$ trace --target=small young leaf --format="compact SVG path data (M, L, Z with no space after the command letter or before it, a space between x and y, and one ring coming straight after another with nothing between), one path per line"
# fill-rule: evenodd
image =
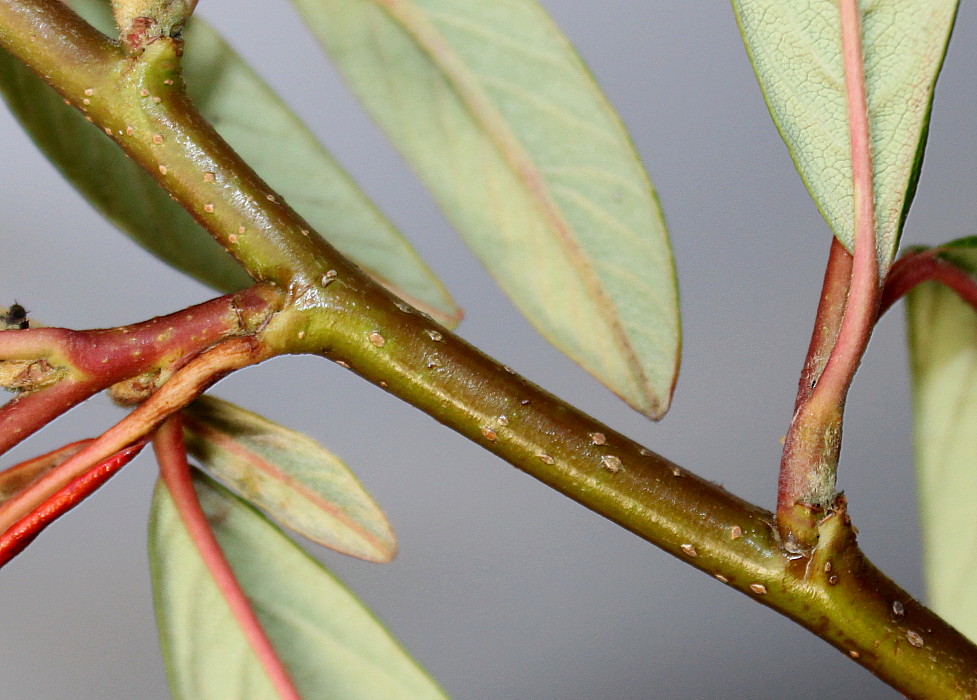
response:
M302 697L341 700L443 700L445 696L361 603L323 568L253 509L202 475L195 475L196 492L225 556ZM159 483L154 498L150 523L150 563L161 645L173 695L188 700L253 700L277 698L269 681L188 534L165 486Z
M854 237L854 208L851 154L838 2L812 2L808 0L732 0L746 46L769 110L811 195L837 238L851 251ZM933 92L957 11L958 0L861 0L862 35L875 194L877 250L881 273L892 263L914 193L924 151Z
M641 412L658 419L667 410L678 368L680 336L676 282L668 239L656 196L620 121L569 44L535 0L495 0L488 2L445 0L293 0L361 100L423 179L448 217L520 309L544 336Z
M924 548L924 569L930 605L959 630L977 642L977 556L977 521L974 517L974 498L977 493L977 312L948 288L934 282L926 282L916 287L907 297L908 331L912 370L915 423L914 434L921 523ZM943 247L939 256L977 277L977 238Z
M240 496L266 512L279 523L318 543L349 555L375 562L389 562L397 552L396 539L385 516L342 461L311 439L225 401L205 395L185 410L185 429L188 450L221 482Z
M183 67L189 93L202 113L217 130L274 189L287 198L328 240L385 286L444 323L455 325L461 315L437 278L421 261L411 246L374 206L295 115L242 59L203 21L195 17L184 33L186 44ZM149 251L175 267L222 291L233 291L252 284L243 270L192 218L112 142L18 62L5 53L0 56L0 88L12 110L45 154L99 211ZM101 28L114 33L108 4L102 0L74 0L73 7Z

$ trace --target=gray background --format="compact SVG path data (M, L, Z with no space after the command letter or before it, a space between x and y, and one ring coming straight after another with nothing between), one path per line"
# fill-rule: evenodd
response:
M772 507L779 450L812 320L830 236L795 173L762 102L727 3L543 0L577 46L627 124L665 205L679 270L685 328L685 357L673 410L660 425L652 425L625 407L532 332L452 233L426 194L347 93L285 2L202 1L201 8L292 104L417 246L468 312L460 334L545 387L681 464L764 506ZM661 698L896 697L873 677L809 634L558 495L401 403L328 362L284 358L225 380L217 393L313 435L347 459L389 514L402 542L397 562L380 567L321 553L455 698ZM145 455L0 573L0 695L5 698L163 698L167 692L152 619L144 530L155 464ZM82 328L129 323L207 299L209 291L161 265L102 222L58 177L3 111L3 161L0 170L0 302L17 299L47 323ZM851 397L841 478L867 554L913 593L922 594L912 469L903 321L898 310L882 321ZM974 233L975 171L973 77L977 68L977 6L965 0L938 94L924 173L905 237L910 242L936 242ZM16 451L4 464L103 430L122 413L99 397Z

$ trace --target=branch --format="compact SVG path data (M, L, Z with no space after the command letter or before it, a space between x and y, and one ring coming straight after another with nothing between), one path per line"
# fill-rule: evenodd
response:
M826 363L808 393L803 387L785 441L778 488L777 522L782 536L789 545L799 551L809 550L818 542L817 520L832 507L836 494L837 465L840 452L844 409L849 387L866 349L878 315L880 287L877 251L873 172L862 45L859 0L840 0L839 5L848 111L854 202L854 250L843 316ZM822 311L836 317L842 282L826 280L825 291L832 299L822 300L813 342L817 341ZM832 267L834 247L827 276L836 275L840 268Z
M818 525L821 544L804 558L785 552L771 514L678 467L516 375L380 288L324 241L252 172L195 112L180 92L177 47L164 37L150 45L140 59L128 59L55 0L10 0L0 4L0 44L48 79L71 103L80 105L84 89L94 82L103 98L87 112L99 128L110 129L117 141L225 246L256 279L272 282L287 292L289 303L263 329L260 340L269 353L313 353L335 360L415 406L519 468L733 588L797 621L910 697L977 697L977 648L877 571L860 553L842 501ZM137 100L138 89L147 89L161 101ZM133 122L137 138L125 138L124 124ZM204 182L202 171L217 173L214 182ZM158 166L165 159L168 176L159 175Z
M226 338L255 332L261 328L273 310L281 305L281 296L275 289L260 286L214 299L166 316L119 328L83 331L53 328L0 331L0 385L21 389L22 393L0 408L0 455L63 413L102 390L112 387L116 398L134 403L143 399L191 358Z
M83 476L93 467L154 431L166 418L187 405L209 387L230 372L256 363L270 356L260 348L253 338L232 338L195 358L180 370L155 393L122 420L65 461L60 467L45 474L16 496L0 504L0 532L5 532L75 480Z

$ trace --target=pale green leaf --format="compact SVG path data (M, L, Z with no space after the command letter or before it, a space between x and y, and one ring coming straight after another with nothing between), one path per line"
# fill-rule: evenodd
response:
M253 509L202 475L195 476L195 485L203 508L228 561L277 652L303 698L339 700L444 700L445 696L361 603L320 565ZM161 644L173 695L183 700L271 700L277 696L190 538L164 485L156 486L150 525L150 559Z
M439 281L421 261L411 246L376 208L295 115L242 59L203 20L193 19L185 32L184 75L189 93L199 110L271 187L280 193L336 247L388 288L441 321L453 326L461 316ZM95 207L143 246L173 266L224 292L252 284L245 273L175 201L103 134L97 131L30 72L4 53L0 67L0 88L20 121L50 159ZM112 25L107 3L101 0L76 0L72 4L105 31Z
M240 496L263 510L277 522L320 544L359 558L380 562L391 561L397 550L395 537L385 516L356 478L339 458L311 439L228 402L204 395L186 409L185 429L188 449L213 476Z
M838 4L824 0L732 0L740 28L769 110L813 199L838 239L851 251L854 237L854 211L852 166ZM915 188L925 144L933 92L957 11L958 0L861 0L862 36L875 195L877 248L880 270L886 271L894 257Z
M915 421L914 433L924 559L924 570L930 606L959 630L977 642L977 528L974 505L977 494L977 313L950 289L934 282L927 282L910 291L907 301L908 329L912 368ZM947 247L940 256L977 277L977 238Z
M678 368L680 337L676 282L669 244L657 199L622 124L569 44L535 0L293 0L354 91L425 182L449 218L520 309L549 340L639 410L656 419L667 410Z

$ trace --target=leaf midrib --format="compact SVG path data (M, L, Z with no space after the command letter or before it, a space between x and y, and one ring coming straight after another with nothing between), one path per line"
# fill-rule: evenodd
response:
M444 76L449 86L477 124L482 127L511 171L525 186L528 193L552 228L589 292L600 304L615 310L605 320L613 337L614 343L625 359L627 367L635 381L632 387L638 391L646 404L645 410L659 411L660 401L648 388L648 379L619 319L618 307L604 289L596 272L584 254L572 228L548 193L545 180L517 138L506 125L505 119L480 88L477 80L461 58L442 38L439 32L425 17L423 11L405 0L371 0L400 26Z

